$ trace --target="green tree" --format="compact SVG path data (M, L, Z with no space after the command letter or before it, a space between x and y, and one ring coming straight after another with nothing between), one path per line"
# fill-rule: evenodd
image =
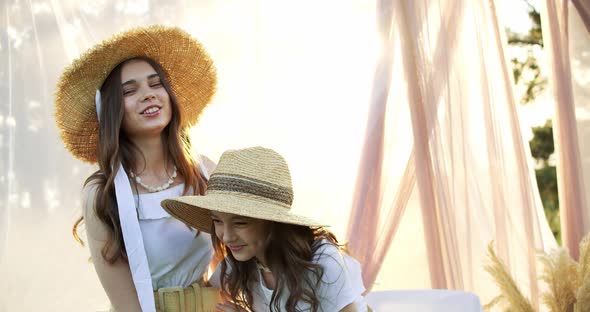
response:
M532 128L534 136L529 142L532 155L540 164L540 168L536 169L536 175L537 183L543 204L545 214L551 229L558 242L561 242L558 192L556 172L555 166L549 165L549 158L554 152L552 124L552 120L547 120L544 126L536 127Z
M516 84L523 83L526 87L524 93L521 98L521 103L526 104L532 102L545 88L548 81L544 77L538 62L533 53L535 48L543 48L543 43L540 13L528 0L522 0L527 4L529 9L528 16L532 23L532 25L527 34L520 34L507 30L509 44L519 46L527 49L527 54L525 58L521 58L515 57L511 59L513 71L514 80ZM552 123L549 119L544 126L533 128L533 139L529 142L531 150L532 156L538 161L539 167L536 171L537 182L545 213L550 227L558 242L561 242L558 194L556 172L556 167L549 165L549 158L554 152L554 148Z
M540 14L536 8L527 0L522 0L528 5L529 9L528 15L533 25L526 34L521 34L507 30L509 44L523 47L527 49L527 55L524 59L516 57L512 58L511 61L513 68L513 74L516 85L522 80L526 87L526 90L521 99L521 103L526 104L532 102L546 87L547 81L542 75L540 67L536 59L533 54L533 48L538 47L544 48L542 35Z
M552 125L552 120L547 120L544 126L537 127L533 127L532 129L534 137L530 142L529 141L532 155L535 159L541 162L542 167L546 167L549 166L548 162L549 158L554 152L554 147Z

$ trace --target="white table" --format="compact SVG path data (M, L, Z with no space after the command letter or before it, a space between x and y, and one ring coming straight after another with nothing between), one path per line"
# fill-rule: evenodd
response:
M475 294L463 291L449 290L435 290L430 289L426 290L396 290L371 292L365 296L367 303L372 307L375 312L387 312L391 311L396 312L483 312L479 298Z

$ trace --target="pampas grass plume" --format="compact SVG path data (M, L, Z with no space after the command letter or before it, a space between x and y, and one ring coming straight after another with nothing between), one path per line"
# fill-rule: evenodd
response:
M485 306L485 309L489 311L493 306L501 303L508 308L506 311L533 312L535 311L530 302L522 293L506 268L502 260L494 253L493 242L488 245L488 255L491 263L485 266L485 270L490 273L501 291L501 295L497 297L490 303Z
M541 257L541 260L544 265L543 272L541 279L549 286L549 292L542 294L542 300L552 312L573 312L574 305L576 301L576 291L578 287L578 271L577 263L570 258L566 251L562 249L559 249Z

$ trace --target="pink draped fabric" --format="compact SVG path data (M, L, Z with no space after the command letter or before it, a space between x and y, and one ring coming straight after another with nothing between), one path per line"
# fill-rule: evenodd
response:
M535 182L529 148L522 138L512 90L512 80L504 53L503 27L499 23L493 1L478 2L462 0L430 2L432 1L381 1L378 8L384 52L376 68L365 142L359 169L348 231L349 247L362 263L365 286L370 290L378 276L383 260L388 253L412 253L412 250L389 250L392 241L400 238L395 235L408 209L420 209L425 238L414 237L411 243L426 246L427 268L414 267L410 270L427 269L430 273L430 287L475 291L485 302L499 293L483 269L487 244L493 240L498 252L538 306L538 294L536 252L556 246L544 216ZM400 170L391 170L394 156L406 160ZM418 204L412 207L408 200L416 186L418 191ZM390 23L386 22L387 10L393 11Z
M585 26L587 31L590 33L590 3L589 1L577 0L571 0L583 22Z
M578 245L584 235L590 228L590 215L587 210L583 173L580 169L582 165L576 125L576 117L571 72L570 55L569 51L568 0L546 0L541 14L542 19L543 35L549 66L549 84L555 105L555 116L553 124L554 129L560 209L561 230L563 245L576 260L579 256ZM580 15L588 27L589 6L579 1L572 1L580 11Z
M568 26L570 30L569 35L569 50L572 78L573 96L576 113L576 122L582 167L578 170L583 174L586 198L590 193L590 145L586 143L590 141L590 81L588 78L588 69L590 69L590 40L590 2L572 1L573 5L569 5L569 10ZM586 214L580 215L585 221L585 234L590 230L590 213L587 207L581 211Z
M362 163L371 164L371 166L362 166L358 174L359 178L356 183L356 194L351 205L358 208L351 211L349 229L356 231L355 236L365 238L365 240L349 240L349 247L354 250L359 261L365 265L363 278L365 285L371 285L378 273L388 247L376 248L381 239L376 227L366 225L378 224L380 216L378 209L365 210L361 207L371 207L378 208L381 204L381 186L380 179L382 172L384 141L385 110L390 89L392 64L392 53L382 53L378 61L376 70L374 74L374 85L370 100L370 108L368 120L369 127L366 132L366 139L362 153ZM377 5L377 17L378 31L381 39L384 44L384 51L389 51L393 46L390 32L392 20L392 3L387 0L380 0ZM392 236L401 218L396 218L397 224L391 224L390 229L392 233L385 237L386 242Z

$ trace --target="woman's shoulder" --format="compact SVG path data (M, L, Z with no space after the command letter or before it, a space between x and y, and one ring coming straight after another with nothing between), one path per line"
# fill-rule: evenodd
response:
M197 161L200 169L202 170L200 171L206 171L207 175L209 175L213 172L216 167L216 163L208 157L206 155L200 154L199 153Z
M332 257L336 256L340 257L341 253L340 247L336 244L326 239L319 239L314 241L312 245L313 259L317 261L325 257Z
M99 191L101 187L105 180L105 175L100 169L88 177L84 184L82 188L82 197L84 200L89 199L93 199Z
M89 239L93 239L101 241L107 241L109 232L105 225L99 218L97 214L95 204L101 188L98 182L90 181L83 186L82 193L82 214L84 218L86 231Z
M353 257L342 251L338 245L327 240L323 239L313 243L317 244L314 255L314 261L322 267L323 271L319 293L322 298L329 298L329 300L322 300L321 303L324 311L339 311L351 303L356 302L358 308L362 308L358 311L363 311L362 294L365 290L362 279L361 268L360 264Z
M83 186L81 194L82 198L83 209L85 209L90 206L94 206L94 203L96 199L96 195L97 195L100 189L100 186L98 182L94 181L89 181Z
M328 279L339 279L343 273L347 274L352 271L360 273L360 265L357 260L342 250L341 250L339 245L325 239L324 239L314 242L313 254L312 261L321 266L324 270L324 275L328 277Z

